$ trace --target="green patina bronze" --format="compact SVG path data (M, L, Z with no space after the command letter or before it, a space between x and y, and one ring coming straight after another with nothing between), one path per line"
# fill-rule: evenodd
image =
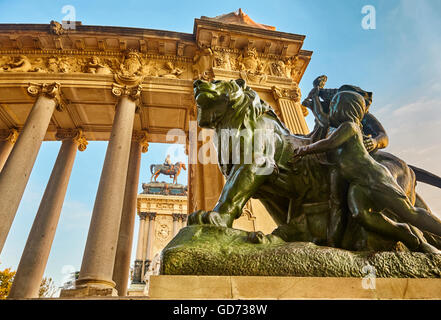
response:
M241 276L287 276L310 277L366 277L375 269L374 277L415 278L441 278L441 254L427 254L399 250L407 250L402 246L398 245L395 251L371 252L352 252L347 250L318 246L310 242L282 242L275 240L257 244L249 243L250 232L223 227L203 225L192 225L181 230L162 252L161 274L174 275L218 275Z
M185 257L184 251L189 250L187 256L181 263L189 263L195 267L188 259L197 253L202 257L209 255L211 263L222 263L224 254L233 255L236 260L252 256L259 261L258 255L275 255L266 267L279 265L284 271L290 262L301 263L302 257L317 249L320 254L333 247L353 251L392 251L399 247L408 250L436 254L441 247L441 234L438 227L439 220L435 217L415 191L415 173L404 161L388 153L376 150L387 146L387 136L378 120L367 112L373 95L354 86L344 86L339 89L323 89L326 78L319 78L304 103L314 112L317 124L311 134L304 136L291 134L269 105L260 98L243 80L206 82L198 80L194 82L199 127L214 129L217 134L219 167L227 180L216 206L210 211L197 211L189 216L188 226L164 249L163 272L167 274L177 273L178 256ZM271 235L264 235L260 232L245 234L231 228L234 220L240 217L243 207L250 198L259 199L279 226ZM346 121L336 120L347 114L338 110L355 101L333 101L339 92L349 92L349 96L355 96L364 107L361 113L356 115L358 127L353 125L355 138L343 148L341 143L329 144L331 133ZM407 216L402 212L392 211L385 199L378 201L381 191L389 195L399 195L409 208L421 207L420 215ZM374 175L374 179L363 184L370 195L352 195L354 173L358 170L360 178ZM241 139L240 149L240 159L234 159L232 139ZM345 255L361 257L364 253L351 253L337 250L335 263L347 261L339 258ZM439 259L426 258L436 264L435 273L439 276ZM258 273L259 263L251 263L247 268ZM198 228L194 225L210 225L222 227L215 232L207 226ZM381 166L383 174L377 177L372 167ZM290 250L294 256L288 259L276 255L289 254ZM359 165L362 158L373 165ZM439 184L438 178L432 175L429 180ZM337 136L341 141L345 135L336 133L331 140ZM291 266L292 275L301 275ZM196 235L199 231L203 233L203 241ZM424 176L424 170L419 170L417 177ZM228 274L226 267L218 267L224 270L221 274ZM414 254L407 253L414 264ZM181 265L182 269L192 274L188 268ZM213 265L209 270L221 270ZM273 144L268 143L271 135ZM252 152L246 146L253 146ZM247 157L252 154L252 162ZM354 167L350 174L346 171ZM334 112L333 118L328 115ZM353 275L352 271L345 275Z

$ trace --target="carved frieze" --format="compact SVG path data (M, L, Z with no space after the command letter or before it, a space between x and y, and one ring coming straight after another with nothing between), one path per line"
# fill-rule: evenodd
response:
M188 68L188 64L185 59L173 59L173 57L161 57L161 59L152 55L144 55L134 51L130 51L121 57L109 56L87 55L54 55L34 54L30 55L18 54L0 56L0 72L28 72L51 73L85 73L105 75L114 75L116 82L122 85L135 85L141 83L145 77L158 77L180 79L184 77Z
M206 44L198 42L198 47L193 58L193 79L200 79L209 80L211 77L210 73L213 66L213 62L214 56L213 50Z

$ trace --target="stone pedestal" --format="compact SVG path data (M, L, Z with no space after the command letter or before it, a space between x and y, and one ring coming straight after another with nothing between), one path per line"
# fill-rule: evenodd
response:
M391 278L376 278L375 287L365 288L363 278L308 277L291 277L229 276L150 276L149 298L169 300L182 299L273 299L281 300L285 299L289 300L296 299L441 299L441 279L413 279Z

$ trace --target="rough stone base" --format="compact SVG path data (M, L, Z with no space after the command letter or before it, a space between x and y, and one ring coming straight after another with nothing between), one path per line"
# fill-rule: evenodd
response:
M183 228L162 252L161 263L161 275L211 275L242 276L283 276L306 277L348 277L407 278L441 278L441 255L410 252L355 252L334 248L318 246L311 243L298 242L290 243L284 243L269 242L262 244L254 244L247 241L249 233L241 230L212 226L202 225Z
M116 289L112 288L100 288L88 286L84 287L83 287L72 289L65 289L61 290L60 294L60 298L73 298L94 297L103 297L118 296L117 291Z

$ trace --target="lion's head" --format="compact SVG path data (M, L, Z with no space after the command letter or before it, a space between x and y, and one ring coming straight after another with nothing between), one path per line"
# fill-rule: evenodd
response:
M235 80L216 80L209 82L197 79L194 83L194 94L197 105L197 119L199 127L213 129L218 127L221 123L228 124L228 127L239 129L243 127L252 129L257 118L266 112L270 112L277 118L273 110L267 103L260 99L259 95L252 89L246 85L245 81L241 79Z

